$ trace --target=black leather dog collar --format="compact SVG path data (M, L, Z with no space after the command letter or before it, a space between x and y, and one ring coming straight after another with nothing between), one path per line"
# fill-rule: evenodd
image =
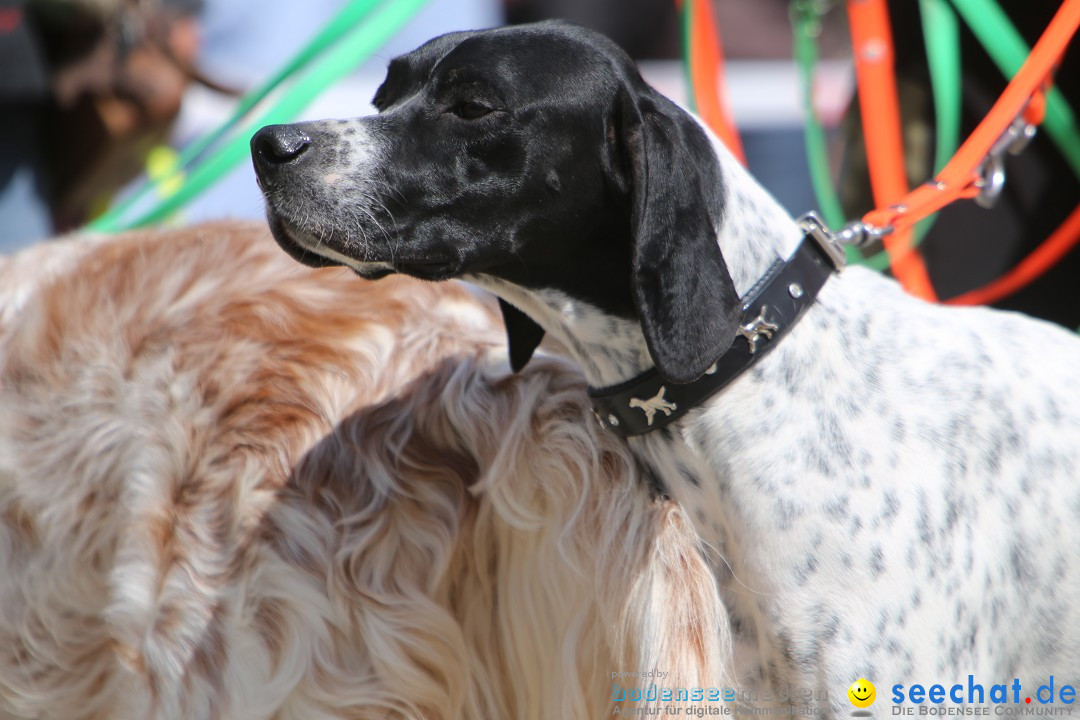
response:
M789 260L776 262L746 295L738 334L732 347L699 379L687 384L676 384L665 381L654 368L626 382L600 389L589 388L589 394L597 417L605 427L622 436L635 436L657 430L675 421L728 384L769 351L812 303L830 275L843 267L843 251L815 217L807 217L800 223L807 234Z

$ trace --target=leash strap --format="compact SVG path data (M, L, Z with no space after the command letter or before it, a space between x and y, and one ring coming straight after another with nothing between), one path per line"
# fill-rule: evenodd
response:
M940 172L958 148L960 139L962 108L962 66L959 19L947 0L919 0L920 13L927 59L927 65L930 75L935 118L935 139L934 172Z
M898 202L908 191L900 112L894 68L895 58L891 27L886 0L848 0L847 7L849 16L864 138L875 204L880 207ZM895 232L883 238L894 274L908 292L928 300L935 300L936 296L922 256L912 250L912 231L907 228L896 228Z
M806 235L790 259L776 262L748 293L743 303L739 332L733 344L703 376L694 382L680 385L666 381L654 368L621 384L599 389L589 388L589 394L597 418L604 427L624 437L641 435L667 426L723 388L771 350L811 305L829 276L844 266L844 252L816 217L811 214L800 221Z
M1018 291L1045 273L1080 243L1080 204L1070 214L1062 225L1008 273L985 286L946 300L944 304L955 305L980 305L993 303Z
M986 117L932 182L922 185L894 204L873 211L864 216L860 231L881 234L890 230L903 230L922 218L959 199L975 198L985 205L992 204L1004 181L1004 156L1006 152L1019 152L1045 114L1045 90L1049 86L1051 74L1080 24L1080 0L1065 0L1034 48L1028 60L1012 80Z
M952 0L953 4L984 49L1006 79L1013 77L1024 64L1030 53L1030 48L998 3L993 0ZM1055 87L1048 90L1046 99L1047 105L1043 126L1051 140L1056 144L1077 177L1080 178L1080 132L1074 112L1059 89Z
M723 70L723 51L711 0L675 0L681 14L682 41L684 50L684 65L687 71L689 103L741 164L746 165L745 153L726 98Z
M799 71L804 117L805 146L812 185L821 212L829 227L842 227L845 223L845 217L831 173L825 129L817 115L814 100L814 76L819 54L818 43L823 18L830 9L830 0L790 0L789 12L793 28L793 54ZM959 144L961 113L961 65L959 21L948 0L919 0L936 120L934 173L939 172L952 156ZM891 267L888 252L884 250L866 257L854 244L846 246L848 264L858 264L880 272ZM930 216L917 225L911 247L917 247L931 228L936 216Z
M793 0L788 8L793 30L793 53L799 74L804 115L805 146L811 182L819 208L827 224L831 227L840 227L845 224L846 218L830 169L827 135L823 124L818 115L814 98L815 82L815 71L819 58L818 38L822 29L822 21L829 6L821 0ZM848 263L862 262L862 254L853 246L848 246Z

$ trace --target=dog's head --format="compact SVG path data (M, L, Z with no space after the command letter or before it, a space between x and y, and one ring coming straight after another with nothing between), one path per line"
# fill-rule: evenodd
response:
M264 127L252 139L253 156L275 238L293 257L309 265L346 264L364 277L377 278L396 272L431 280L488 275L532 291L556 290L614 316L638 320L657 369L672 382L689 382L702 374L733 341L739 301L716 241L724 201L719 166L709 138L694 119L646 84L628 57L606 37L567 23L545 24L443 35L390 63L386 79L373 100L379 114L347 120ZM525 364L544 331L504 302L515 370Z

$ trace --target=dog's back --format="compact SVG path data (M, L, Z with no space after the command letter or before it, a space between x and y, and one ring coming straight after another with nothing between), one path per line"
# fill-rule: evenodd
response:
M769 559L770 583L772 602L764 611L788 652L775 660L791 683L804 683L823 667L849 668L846 674L906 684L966 678L1018 678L1029 691L1080 666L1080 563L1076 562L1080 538L1080 343L1068 330L1019 315L979 308L945 308L913 299L892 282L860 268L850 268L827 283L816 305L767 360L716 398L696 430L730 485L728 500L748 516L739 544ZM768 482L754 482L762 468L769 468ZM845 674L826 679L844 688ZM839 695L834 707L838 713L847 701Z
M214 225L191 230L135 235L89 245L58 246L71 260L24 282L22 291L5 296L0 366L0 718L62 718L595 717L612 714L611 673L660 667L672 684L690 687L721 678L719 638L698 629L725 625L711 576L697 555L694 538L675 506L651 499L624 450L590 423L581 379L567 364L549 359L519 377L504 370L501 327L486 308L461 288L402 279L367 284L341 269L299 269L257 227ZM7 261L0 273L37 265L27 256Z

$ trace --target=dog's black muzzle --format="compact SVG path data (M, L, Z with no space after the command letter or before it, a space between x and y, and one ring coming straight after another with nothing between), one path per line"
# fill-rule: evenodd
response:
M311 138L302 130L295 125L272 125L261 128L251 139L251 151L255 169L260 185L265 186L267 182L278 178L283 170L294 168L305 160L305 154L312 144Z
M285 218L270 200L275 191L288 190L291 183L295 183L305 164L309 163L315 154L307 151L313 146L313 140L307 132L297 125L271 125L262 128L251 137L250 148L258 184L267 199L267 218L272 234L279 245L292 257L299 262L312 267L327 267L341 264L315 252L296 241Z

